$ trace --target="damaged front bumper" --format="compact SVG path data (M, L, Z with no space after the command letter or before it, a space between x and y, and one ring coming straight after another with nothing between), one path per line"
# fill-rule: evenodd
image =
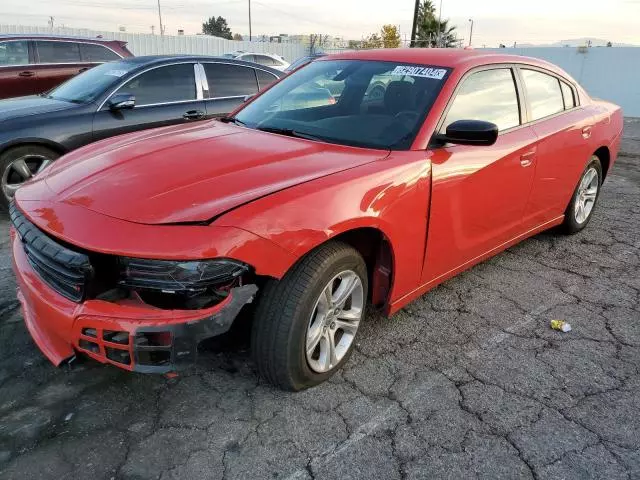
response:
M103 363L109 363L141 373L164 373L181 369L196 362L199 342L226 333L244 305L252 301L257 291L256 285L246 285L233 288L227 298L201 318L163 323L160 319L150 322L141 320L131 329L131 322L122 323L111 319L93 318L89 315L82 315L77 318L75 327L77 343L73 344L76 349ZM204 311L199 311L199 318Z
M13 263L18 285L18 297L21 303L26 325L35 342L47 358L57 366L74 357L77 352L81 352L100 362L114 365L127 370L148 373L164 373L177 370L193 363L197 358L197 347L201 341L227 332L243 306L252 301L258 290L257 286L252 284L232 288L226 298L215 306L198 310L166 310L150 306L135 300L112 302L101 300L88 300L82 303L75 303L63 297L46 284L32 268L16 235L13 241Z

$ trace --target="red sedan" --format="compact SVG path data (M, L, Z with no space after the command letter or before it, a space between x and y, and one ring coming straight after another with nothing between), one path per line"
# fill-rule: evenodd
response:
M617 156L623 123L619 107L593 99L561 69L536 59L459 50L400 49L349 53L318 59L252 99L230 117L194 125L163 128L102 141L68 154L18 191L11 210L14 263L26 324L43 353L57 366L79 351L99 361L140 372L166 372L194 359L199 341L226 332L242 308L253 313L252 350L261 376L285 389L302 389L325 381L348 360L368 303L390 315L438 284L514 244L553 226L566 233L579 232L590 220L603 183ZM369 95L373 85L384 85L384 94Z

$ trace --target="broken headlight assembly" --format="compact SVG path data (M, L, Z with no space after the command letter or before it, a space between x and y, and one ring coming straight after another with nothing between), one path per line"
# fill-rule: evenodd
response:
M210 307L223 300L227 297L231 288L242 285L242 277L250 271L249 266L241 262L229 259L221 259L190 261L153 260L126 257L119 259L120 269L119 282L120 286L136 292L142 300L149 304L160 308L177 309L197 309Z

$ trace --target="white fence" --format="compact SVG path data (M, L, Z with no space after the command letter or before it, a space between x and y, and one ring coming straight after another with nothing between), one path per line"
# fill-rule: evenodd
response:
M625 116L640 117L640 47L614 47L610 48L602 47L581 48L561 47L537 47L535 48L509 48L491 50L500 53L515 54L544 59L561 67L577 80L587 91L591 96L614 102L622 107Z
M308 49L301 44L236 41L227 40L215 37L202 35L192 36L164 36L148 34L100 31L84 29L57 28L11 25L0 24L0 34L43 34L88 37L95 37L100 36L106 39L120 40L128 42L128 49L135 55L177 54L220 55L239 50L253 52L278 54L284 57L287 61L291 62L302 56L308 54Z
M640 48L631 47L593 48L584 49L555 47L541 47L539 48L518 48L496 49L501 53L509 53L535 57L547 60L560 66L575 78L592 96L612 101L622 106L626 116L640 116ZM99 31L84 29L56 28L9 25L0 25L0 34L12 34L29 33L92 37L101 36L106 39L122 40L128 42L128 48L136 55L171 54L187 54L220 55L238 50L267 53L275 53L281 55L290 62L308 53L308 48L301 44L287 43L247 42L231 41L209 36L164 36L132 33Z

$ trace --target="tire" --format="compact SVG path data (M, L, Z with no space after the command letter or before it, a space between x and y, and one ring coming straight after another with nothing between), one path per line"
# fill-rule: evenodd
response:
M583 172L565 212L565 217L563 222L560 227L561 232L567 234L574 234L585 228L593 215L600 193L603 177L601 162L597 156L593 155ZM597 181L594 176L592 181L587 183L592 188L585 188L583 184L587 179L592 177L594 172L597 176ZM589 197L594 195L592 203L587 201L587 205L591 204L587 212L585 208L585 198ZM580 214L580 204L584 210L582 215ZM596 189L595 194L593 192L594 187Z
M0 210L4 211L8 211L8 206L15 192L15 189L22 183L28 180L60 156L57 152L45 147L37 145L25 145L9 149L0 155L1 190L0 201ZM22 168L15 167L22 162Z
M317 385L325 381L341 368L351 355L356 339L359 325L364 318L368 287L367 269L361 254L350 246L341 242L332 241L325 244L310 253L297 263L280 281L270 280L265 286L258 302L252 328L251 349L259 374L267 381L286 390L297 391ZM330 300L324 295L329 290L329 298L340 297L340 290L348 291L352 280L354 286L353 293L341 313L356 317L355 311L360 313L359 320L341 320L341 316L329 317L339 309L324 308ZM336 352L335 363L325 361L328 357L322 354L322 347L336 343L341 349L341 358ZM341 330L337 324L345 324L350 322L354 324L356 329ZM307 354L307 346L313 344L312 336L318 339L314 352ZM356 285L359 280L362 290Z

